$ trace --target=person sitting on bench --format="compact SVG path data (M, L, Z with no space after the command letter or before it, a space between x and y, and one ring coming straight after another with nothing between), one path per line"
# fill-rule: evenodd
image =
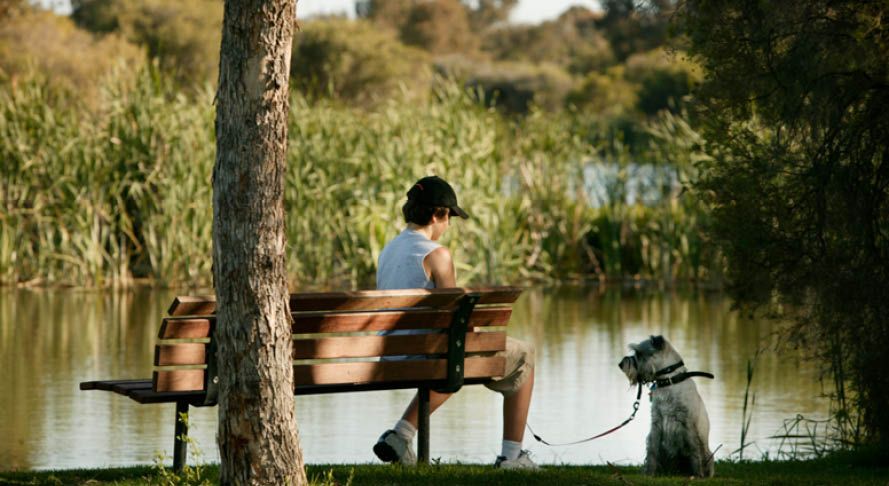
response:
M408 198L402 209L408 227L384 247L379 258L376 283L379 290L414 288L441 288L456 287L455 267L449 250L437 242L449 227L451 217L469 218L466 212L458 206L456 194L447 182L435 175L419 179L407 193ZM527 342L507 337L506 349L496 355L506 357L505 376L484 385L504 396L502 453L495 460L494 467L536 469L537 465L529 458L529 453L521 449L534 382L534 347ZM373 447L375 453L382 461L416 464L416 456L412 446L418 423L419 396L415 396L393 429L385 431ZM453 394L430 391L429 408L432 413Z

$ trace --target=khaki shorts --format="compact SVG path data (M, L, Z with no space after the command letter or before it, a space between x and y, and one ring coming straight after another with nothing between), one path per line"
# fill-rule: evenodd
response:
M535 366L535 351L534 346L524 341L507 337L505 350L495 353L494 356L502 356L506 358L505 369L505 375L501 378L485 384L487 388L500 393L507 397L512 395L522 387L532 374Z

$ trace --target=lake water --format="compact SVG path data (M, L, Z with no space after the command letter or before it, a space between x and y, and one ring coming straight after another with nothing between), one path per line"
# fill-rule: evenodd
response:
M79 381L151 377L154 340L162 316L176 292L147 290L118 293L103 292L6 290L0 293L0 384L0 470L93 467L152 463L158 454L172 455L174 405L142 405L110 392L78 391ZM716 380L695 379L711 420L710 444L718 459L726 457L739 446L747 363L761 347L771 350L776 341L769 322L743 319L730 309L730 301L719 295L608 291L572 288L556 290L530 289L518 300L508 333L535 343L538 351L537 380L528 422L548 442L565 442L585 438L615 426L628 417L636 394L616 365L631 343L662 333L682 355L689 369L714 372ZM380 433L393 425L413 393L405 390L297 397L297 411L302 449L308 463L363 463L376 461L370 448ZM786 351L767 351L757 359L752 388L756 398L748 440L754 443L745 456L756 458L779 452L779 442L768 437L781 431L784 420L800 414L813 418L826 418L829 404L822 394L816 366ZM468 386L432 415L431 456L449 462L492 463L500 449L501 397L479 386ZM621 430L593 442L567 447L546 447L526 434L525 445L540 464L640 464L644 457L644 442L649 426L649 404L644 395L637 419ZM216 408L192 408L190 431L208 462L219 462L215 441Z

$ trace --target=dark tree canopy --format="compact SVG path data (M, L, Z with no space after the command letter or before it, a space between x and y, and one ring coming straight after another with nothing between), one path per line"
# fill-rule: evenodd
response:
M684 4L677 19L679 30L690 39L691 49L705 67L707 79L700 94L708 109L703 117L714 163L703 165L698 190L714 207L712 233L725 247L734 295L745 304L783 303L795 308L798 336L826 360L837 384L837 417L845 439L864 438L885 443L889 440L889 368L884 355L889 346L889 112L889 26L889 4L883 2L808 0L765 2L751 0L691 0Z
M674 9L675 0L604 0L600 3L606 15L598 22L598 27L604 32L618 60L623 60L635 53L649 50L664 44L667 37L669 21Z
M223 11L223 3L217 0L144 0L140 1L118 0L72 0L72 19L80 26L89 31L102 34L117 33L133 43L145 47L149 56L157 59L164 70L172 74L184 85L213 83L218 69L220 37Z
M458 0L435 0L415 4L409 11L404 23L400 27L401 40L408 45L420 47L434 54L445 54L457 52L470 52L476 49L477 43L477 37L471 31L468 12Z

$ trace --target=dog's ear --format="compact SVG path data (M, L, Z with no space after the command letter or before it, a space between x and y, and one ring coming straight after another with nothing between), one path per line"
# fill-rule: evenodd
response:
M665 345L665 340L662 335L657 335L659 336L651 336L651 341L654 348L659 351L663 350Z

